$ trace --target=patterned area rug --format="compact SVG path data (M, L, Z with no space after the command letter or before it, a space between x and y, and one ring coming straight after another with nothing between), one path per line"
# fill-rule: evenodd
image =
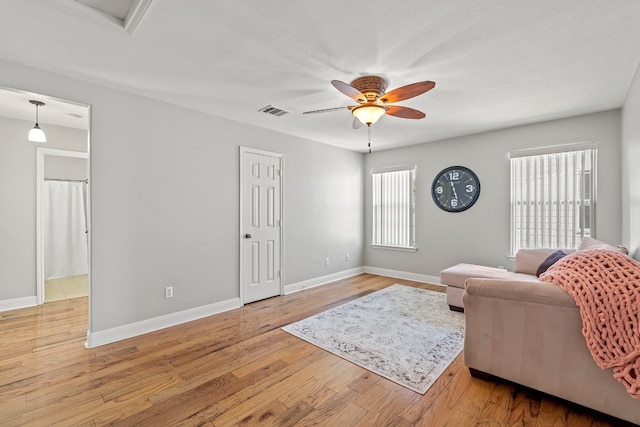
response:
M462 350L464 334L464 314L449 310L444 293L395 284L389 287L282 328L285 331L423 395Z

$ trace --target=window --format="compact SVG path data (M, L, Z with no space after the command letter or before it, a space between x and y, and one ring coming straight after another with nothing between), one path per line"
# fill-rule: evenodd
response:
M594 236L597 150L596 143L584 143L563 146L521 151L510 153L511 169L511 246L512 254L516 253L518 249L542 247L551 248L577 248L583 237Z
M372 246L411 250L415 250L415 181L416 165L376 169L372 170L373 206L373 221Z

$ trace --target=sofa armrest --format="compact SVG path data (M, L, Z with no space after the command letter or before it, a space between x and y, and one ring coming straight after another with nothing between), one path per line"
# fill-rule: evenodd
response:
M557 285L553 283L537 281L519 281L495 279L471 278L466 280L466 289L462 299L466 303L466 298L479 297L494 298L500 300L507 300L558 306L571 307L576 307L576 304L572 297Z
M625 389L613 376L611 370L600 369L591 355L582 332L583 326L578 307L570 296L553 283L529 281L512 281L476 278L467 280L464 294L465 326L464 363L470 368L502 378L576 403L640 425L640 403L628 395Z

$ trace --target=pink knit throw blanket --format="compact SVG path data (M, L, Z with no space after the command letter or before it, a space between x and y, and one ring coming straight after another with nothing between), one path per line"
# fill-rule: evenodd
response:
M574 298L579 308L583 323L583 333L590 351L598 366L603 369L612 368L614 377L625 386L628 393L634 398L640 398L640 331L639 318L640 296L640 263L622 254L607 250L587 250L575 252L561 259L540 276L540 280L557 284Z

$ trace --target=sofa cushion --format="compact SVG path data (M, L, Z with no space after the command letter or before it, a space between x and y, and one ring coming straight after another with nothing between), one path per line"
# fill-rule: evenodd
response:
M538 277L543 273L547 271L548 268L561 259L567 255L564 251L559 250L554 252L547 257L540 265L537 270L536 275Z
M466 279L470 277L501 278L507 271L504 269L465 263L461 263L441 271L440 276L440 282L448 286L452 286L464 289Z
M535 275L538 268L545 259L558 249L542 248L538 248L536 249L521 249L517 252L515 260L514 269L515 272L520 273Z
M516 280L527 281L531 280L538 281L534 275L522 274L510 272L505 269L471 264L461 263L441 271L440 276L440 283L450 286L464 289L466 280L470 278L487 278L507 280Z

